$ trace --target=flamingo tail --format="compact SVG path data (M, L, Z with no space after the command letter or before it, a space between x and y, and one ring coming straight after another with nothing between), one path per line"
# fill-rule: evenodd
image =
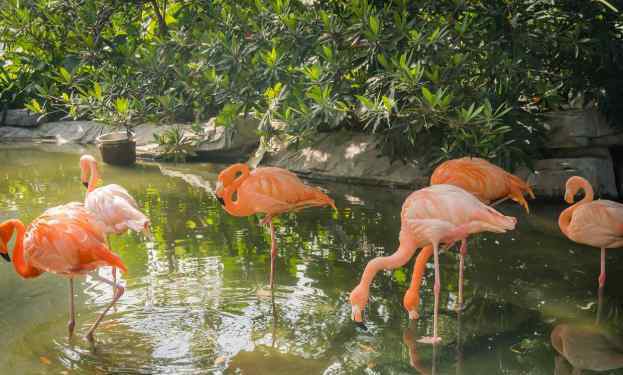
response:
M524 181L520 178L511 174L507 174L510 190L509 197L513 200L520 204L529 214L529 207L524 195L528 194L533 200L535 197L534 193L529 185Z

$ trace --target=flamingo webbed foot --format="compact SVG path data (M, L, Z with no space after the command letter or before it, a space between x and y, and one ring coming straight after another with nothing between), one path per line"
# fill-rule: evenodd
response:
M423 337L418 340L419 343L430 344L435 345L441 343L442 340L441 337L437 336L430 336L426 337Z

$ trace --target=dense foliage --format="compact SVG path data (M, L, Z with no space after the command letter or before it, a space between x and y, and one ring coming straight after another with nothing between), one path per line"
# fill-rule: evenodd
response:
M227 125L241 112L250 112L261 119L261 132L273 134L272 120L279 119L287 125L279 130L296 142L307 142L318 132L344 128L381 133L387 141L385 151L403 159L423 148L436 159L468 154L507 161L534 151L542 139L535 112L555 108L578 94L595 99L612 114L623 107L623 23L619 12L606 2L579 0L472 1L276 0L151 1L79 0L9 0L0 11L0 42L5 50L0 55L0 98L5 107L28 107L52 116L87 117L110 122L167 121L200 121L217 114L221 125Z

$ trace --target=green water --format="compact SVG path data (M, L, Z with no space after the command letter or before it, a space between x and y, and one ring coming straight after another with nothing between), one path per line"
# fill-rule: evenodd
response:
M555 221L563 206L533 204L530 217L511 204L501 205L500 210L519 219L518 229L509 235L484 235L470 240L466 269L466 308L460 317L452 310L457 290L457 251L441 254L442 284L440 330L444 343L436 348L414 341L432 332L432 272L427 273L422 290L421 318L410 325L401 302L410 278L412 265L376 276L367 310L367 332L351 323L348 293L355 286L367 261L376 256L396 250L401 203L409 191L312 182L330 191L340 211L314 208L280 218L277 223L279 255L277 262L277 284L273 299L267 291L270 238L256 217L236 218L225 213L210 193L179 178L164 175L157 165L141 164L128 169L102 165L103 181L125 186L152 220L154 238L150 242L135 234L113 237L112 244L130 270L122 279L127 291L97 331L95 350L81 337L111 297L111 288L88 277L77 283L77 335L70 342L65 334L68 317L68 284L65 279L47 274L32 280L20 280L9 263L0 263L0 373L5 374L155 374L200 374L204 373L249 374L391 374L432 373L434 360L436 374L553 374L557 360L560 375L567 363L555 354L549 336L555 324L589 322L595 319L599 251L571 243L558 233ZM78 158L83 149L76 146L0 146L0 220L17 217L28 223L48 207L83 198L85 192L79 180ZM613 251L608 256L608 277L602 315L604 328L616 336L623 328L620 306L623 299L623 255ZM221 165L183 165L183 172L194 171L212 183Z

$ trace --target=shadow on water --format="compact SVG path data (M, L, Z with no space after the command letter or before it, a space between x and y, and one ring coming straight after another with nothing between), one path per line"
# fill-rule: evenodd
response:
M398 244L400 206L409 191L336 184L321 184L336 199L338 214L329 209L311 209L276 219L278 248L276 287L272 294L267 290L270 261L270 236L255 217L235 218L225 213L209 192L192 186L182 179L163 175L157 166L140 164L132 168L102 167L103 181L125 185L151 219L154 239L148 242L134 234L112 237L112 244L130 270L123 278L127 291L96 334L97 348L93 352L81 337L111 296L110 288L88 277L76 285L77 335L70 343L66 336L68 282L51 274L25 281L18 278L8 264L3 264L0 274L0 373L164 373L187 374L207 373L278 374L420 373L453 374L552 374L558 361L574 364L550 342L551 331L566 333L574 342L571 322L592 320L597 310L596 278L599 272L599 252L573 244L557 233L555 220L563 206L533 204L533 214L528 216L510 203L500 210L519 218L519 229L507 235L483 235L470 241L465 273L465 308L459 317L452 307L456 304L458 260L454 249L441 255L442 286L440 328L443 344L435 348L416 342L432 330L432 271L423 279L421 319L409 323L401 301L409 283L411 265L378 275L372 287L365 332L351 323L348 296L369 259L393 252ZM17 217L29 222L48 207L83 198L85 192L79 180L78 157L83 147L0 146L0 220ZM616 250L608 253L608 280L604 294L602 332L616 338L623 327L620 308L623 297L623 262ZM201 164L175 167L187 173L196 172L213 184L219 165ZM593 353L592 341L587 339L574 353ZM623 373L613 367L610 373ZM570 328L555 330L563 324Z

